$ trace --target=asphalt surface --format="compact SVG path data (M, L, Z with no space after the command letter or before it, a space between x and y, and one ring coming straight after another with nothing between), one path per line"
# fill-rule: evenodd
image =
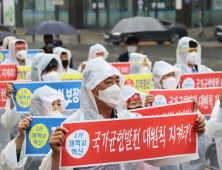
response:
M77 69L80 63L87 60L90 46L99 43L105 46L109 53L107 60L109 62L114 62L118 60L119 54L122 54L126 52L126 48L124 44L122 44L119 46L114 46L113 44L105 42L103 38L103 31L91 31L85 30L80 32L81 34L81 43L78 43L78 37L73 35L64 36L60 36L60 38L63 42L67 49L71 50L72 54L73 62L74 69ZM211 38L200 39L196 38L200 43L202 47L202 64L206 65L215 71L222 71L222 44L213 38L212 34L213 34L212 28L208 28L208 32L207 36ZM154 64L156 61L163 60L172 64L176 64L176 44L171 44L167 42L163 45L159 45L155 42L146 42L139 46L152 62ZM23 36L27 29L23 28L21 29L17 29L17 35L22 39L26 40L29 46L29 49L38 49L44 46L43 40L43 36L35 36L35 42L33 42L32 36ZM190 33L188 33L193 39L198 34L198 30L191 29Z

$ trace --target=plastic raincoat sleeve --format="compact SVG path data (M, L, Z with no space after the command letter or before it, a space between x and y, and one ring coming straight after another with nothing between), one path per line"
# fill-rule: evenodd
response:
M5 149L1 152L1 158L0 163L1 161L1 167L6 170L23 170L25 165L27 161L27 156L25 156L25 151L22 149L20 153L19 161L17 163L17 157L16 148L15 139L8 143L8 144ZM22 147L23 149L24 147L24 142Z
M5 110L6 110L4 114L2 115L1 120L2 125L8 130L10 131L14 131L18 130L18 125L19 123L22 119L21 114L15 113L15 109L14 107L11 111L10 106L10 98L7 98Z
M209 121L207 121L206 130L206 134L211 138L215 138L222 137L222 109L220 107L220 101L218 100L212 111L211 117Z

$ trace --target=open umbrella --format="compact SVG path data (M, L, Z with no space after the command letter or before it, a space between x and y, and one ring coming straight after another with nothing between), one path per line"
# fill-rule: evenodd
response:
M65 35L70 34L75 35L79 35L79 33L75 28L70 25L60 21L50 20L48 21L40 22L31 27L25 34L26 35L41 35L54 34L58 35L62 34Z
M150 17L146 17L136 16L131 18L123 19L117 23L111 31L111 33L120 33L124 34L129 33L154 31L165 31L167 30L159 21L154 18Z
M12 33L7 31L0 31L0 42L3 42L4 38L8 36L13 36L17 38L19 38L19 37Z

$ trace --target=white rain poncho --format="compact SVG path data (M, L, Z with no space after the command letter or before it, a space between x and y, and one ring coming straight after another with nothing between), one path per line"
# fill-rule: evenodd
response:
M206 127L206 134L211 138L215 138L216 147L217 149L217 153L218 161L220 169L222 169L222 110L220 106L220 101L218 100L214 107L212 111L210 120L207 122Z
M179 69L175 67L164 61L157 61L154 65L152 75L152 83L153 89L162 89L162 87L159 82L160 82L161 78L165 75L171 73L169 72L174 72L175 74L175 76L177 84L179 84L180 79L182 74L182 71Z
M89 51L88 60L89 61L86 61L82 62L79 66L77 71L81 73L82 67L82 65L83 63L86 64L92 59L96 58L96 53L101 52L105 53L104 54L104 58L102 59L106 60L109 54L105 47L103 45L99 44L94 44L96 45L91 46Z
M15 49L15 46L16 42L21 41L19 42L24 42L26 46L27 51L28 50L28 46L26 42L27 41L25 41L21 39L17 39L10 41L9 46L9 59L8 59L1 63L4 64L17 64L19 66L30 66L32 63L32 61L31 61L26 58L24 64L22 65L19 64L17 60Z
M61 74L62 68L61 62L57 55L41 53L38 53L34 58L33 56L33 60L31 68L31 77L32 81L41 81L41 78L42 70L44 70L52 59L54 58L58 61L59 65L59 67L58 69L60 74ZM17 131L18 133L18 129L17 128L20 121L26 116L28 116L28 114L26 113L16 113L15 108L11 109L10 104L10 100L7 96L7 99L5 109L5 113L2 115L1 120L2 125L9 131Z
M15 170L13 169L20 170L38 170L38 169L41 164L42 160L45 157L39 156L32 157L34 156L32 156L28 157L24 155L25 151L25 140L23 143L22 149L20 153L19 161L17 163L17 159L16 148L15 139L10 142L2 152L1 155L1 164L2 168L9 170ZM36 90L32 96L30 106L30 116L50 116L50 113L52 113L52 102L59 99L61 103L62 110L64 110L68 104L65 100L63 94L47 86L44 86Z
M95 99L91 91L93 89L100 83L107 78L115 74L116 75L120 76L121 93L120 97L120 101L124 100L123 99L123 95L124 77L112 66L104 60L100 58L95 58L97 59L90 60L85 69L83 73L80 96L80 110L79 110L66 119L65 123L66 122L82 121L89 120L95 120L104 119L104 117L99 114ZM90 167L75 168L75 170L106 170L110 169L115 170L120 170L121 165L123 165L123 169L128 170L139 170L139 162L134 162L115 164L105 165ZM156 166L162 166L166 164L172 164L192 160L198 158L198 154L192 154L192 155L169 158L154 160L146 161L146 163ZM120 102L116 109L118 118L122 119L127 118L132 118L136 117L135 115L126 110L122 110L123 102ZM51 170L52 161L51 152L44 158L40 170ZM71 170L73 168L68 168Z
M4 38L3 43L3 48L4 50L8 50L8 46L10 41L17 39L16 37L12 36L8 36Z
M89 52L88 61L90 61L92 59L96 58L96 53L101 52L105 53L104 54L104 60L106 60L109 54L105 47L103 45L99 44L94 44L96 45L91 46Z
M143 65L145 59L146 61L148 68L148 72L146 73L151 73L152 66L152 62L146 57L148 56L138 53L130 53L130 66L131 74L142 74L141 72L144 66Z
M135 93L137 93L141 96L140 97L142 100L143 107L145 107L144 104L145 106L145 101L147 94L141 92L134 88L130 86L127 85L123 87L123 109L127 110L127 105L126 103L128 99L132 97Z
M189 67L188 64L187 54L189 53L189 42L192 41L196 42L198 45L197 49L198 57L197 61L196 61L195 65L197 65L198 73L209 73L214 71L204 65L201 65L201 47L199 43L195 40L191 38L187 37L184 37L179 40L176 52L177 62L174 66L182 70L183 73L192 73L192 68Z
M89 62L87 61L83 61L85 62L82 62L79 66L77 70L79 73L83 73L81 72L82 70L82 65L83 63L86 64Z
M34 81L41 81L42 70L43 71L45 69L52 59L56 59L58 63L58 71L60 76L62 73L62 64L59 56L54 54L38 53L37 55L33 57L33 59L31 67L31 80Z
M66 52L68 56L68 60L69 58L68 63L68 67L67 65L68 71L66 72L63 66L61 67L63 67L62 74L78 74L79 72L73 69L69 68L71 57L72 57L71 54L70 50L68 50L64 48L60 47L56 47L55 49L54 47L53 54L59 55L57 56L61 57L60 56L62 52Z

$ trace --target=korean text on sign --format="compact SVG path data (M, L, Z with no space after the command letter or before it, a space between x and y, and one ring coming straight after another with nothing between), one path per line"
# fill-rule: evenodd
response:
M0 81L17 80L17 65L15 64L6 64L2 65L1 63L0 68Z
M19 69L18 80L26 80L26 76L29 71L31 71L31 66L22 66L17 69Z
M16 108L16 112L29 112L29 108L31 100L31 97L35 90L46 85L60 92L64 95L65 99L68 103L68 105L66 108L66 110L76 110L80 108L80 95L81 81L70 81L66 82L35 82L19 84L15 83L13 84L14 88L13 96L13 100L15 104Z
M66 138L61 148L60 167L68 167L93 166L101 164L107 164L135 160L139 161L140 160L156 158L160 158L177 155L191 154L197 152L197 136L194 130L197 114L190 114L162 116L145 117L133 119L92 121L71 123L64 123L63 125L69 132L65 134Z
M78 80L82 80L82 75L84 74L62 74L60 80L61 81L71 81Z
M118 70L122 75L126 75L130 74L130 62L119 62L115 63L109 63Z
M124 78L125 76L125 81L124 85L128 85L133 87L138 90L144 93L148 93L148 91L152 89L152 74L137 74L133 75L125 75Z
M171 115L189 113L194 113L194 102L192 101L188 101L190 102L184 102L180 103L170 104L164 106L148 107L139 109L135 109L129 111L132 113L139 114L143 116L149 116L166 115Z
M25 154L30 156L33 155L47 155L50 150L49 141L50 134L59 126L60 126L63 121L65 121L66 118L44 117L36 116L38 117L33 116L35 117L32 117L32 122L30 123L30 127L27 129L25 133L26 137L26 141Z
M204 73L190 74L186 74L182 75L181 80L180 87L183 89L201 88L221 87L222 87L222 72L216 72L212 73Z
M222 92L222 88L201 88L197 89L186 89L166 90L152 90L148 93L155 96L155 102L154 102L150 105L157 106L162 106L168 104L178 103L181 102L190 101L192 97L193 98L196 99L199 103L200 104L199 108L200 112L204 115L210 115L214 106L218 99L218 95Z

